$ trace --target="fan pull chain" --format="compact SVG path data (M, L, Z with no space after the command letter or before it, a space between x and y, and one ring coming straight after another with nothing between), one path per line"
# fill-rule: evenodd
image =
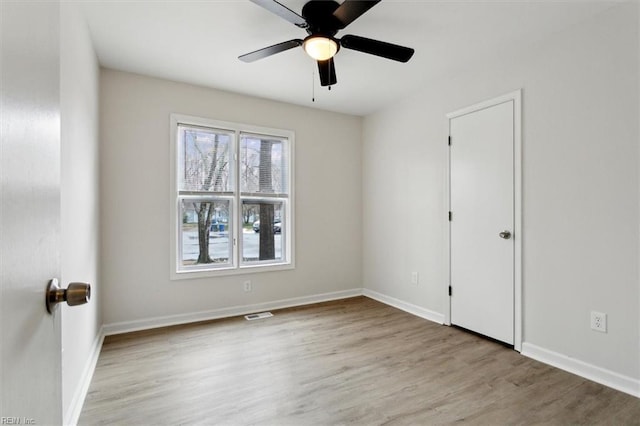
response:
M315 67L312 71L312 102L315 102Z

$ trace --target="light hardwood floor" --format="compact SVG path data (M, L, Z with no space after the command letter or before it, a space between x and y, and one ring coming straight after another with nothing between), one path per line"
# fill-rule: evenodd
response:
M136 425L342 425L379 425L384 424L413 425L447 424L461 422L486 425L519 424L640 424L640 399L625 394L524 357L511 349L457 329L438 325L364 297L275 311L274 317L255 321L233 318L113 336L106 338L80 419L79 425L109 424Z

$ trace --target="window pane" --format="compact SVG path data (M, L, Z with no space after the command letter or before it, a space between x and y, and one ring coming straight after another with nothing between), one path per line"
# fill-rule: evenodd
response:
M243 210L242 257L242 262L283 261L283 233L286 232L284 212L284 203L280 201L264 200L257 201L252 199L251 201L243 201L242 206Z
M288 140L248 134L240 134L240 172L241 192L246 193L284 194L288 193Z
M214 264L230 264L232 246L230 242L229 234L230 200L209 200L182 198L180 205L181 226L180 230L181 242L181 254L180 265L187 268L201 265L218 266Z
M222 131L195 127L179 126L179 131L181 144L180 149L181 153L179 190L190 191L225 192L233 190L232 179L232 166L229 161L233 135Z

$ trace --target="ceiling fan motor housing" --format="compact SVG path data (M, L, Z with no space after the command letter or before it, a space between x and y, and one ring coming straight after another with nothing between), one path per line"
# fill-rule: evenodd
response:
M341 5L333 0L311 0L304 5L302 11L302 15L308 24L306 30L310 35L319 34L330 37L332 38L342 26L342 24L338 18L334 15L335 10Z

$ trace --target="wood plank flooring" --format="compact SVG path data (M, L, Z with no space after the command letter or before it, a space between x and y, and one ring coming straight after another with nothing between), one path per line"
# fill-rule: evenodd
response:
M640 399L625 394L527 358L506 347L454 328L438 325L364 297L275 311L272 318L250 321L240 317L106 337L80 419L79 425L125 424L130 425L426 425L464 422L473 425L536 424L564 425L573 424L640 425Z

